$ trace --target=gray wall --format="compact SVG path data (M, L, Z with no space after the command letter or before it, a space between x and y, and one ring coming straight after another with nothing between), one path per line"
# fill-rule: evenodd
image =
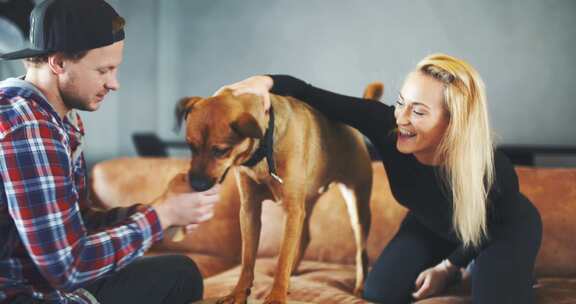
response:
M346 94L359 95L367 83L378 79L386 84L385 103L392 103L406 74L423 56L435 52L444 52L467 60L479 70L486 83L493 128L502 144L524 144L576 145L576 55L576 0L457 1L437 0L396 1L310 0L306 1L254 0L114 0L109 2L128 20L125 58L120 73L122 89L108 98L100 111L83 115L87 125L87 158L92 162L108 158L135 154L130 137L133 132L156 131L163 139L180 139L182 135L172 133L174 104L181 97L189 95L207 96L223 85L258 73L287 73L304 79L318 86Z

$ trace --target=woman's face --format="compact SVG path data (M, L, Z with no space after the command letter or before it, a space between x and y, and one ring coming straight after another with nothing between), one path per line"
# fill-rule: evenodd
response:
M395 115L398 128L397 145L397 149L402 153L408 154L412 153L421 163L429 165L437 165L434 161L434 157L438 146L444 134L449 122L449 116L444 104L443 97L444 86L442 82L420 72L412 72L407 78L400 92L395 108Z

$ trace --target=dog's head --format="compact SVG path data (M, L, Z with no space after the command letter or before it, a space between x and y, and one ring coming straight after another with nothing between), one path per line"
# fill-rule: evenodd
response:
M203 191L209 189L217 182L221 182L230 168L236 165L240 165L250 159L264 135L266 129L267 119L260 98L254 95L248 94L237 96L232 95L229 91L225 91L218 95L209 98L193 97L187 97L180 100L176 110L178 124L184 123L185 127L186 141L190 148L191 154L191 167L189 173L189 181L192 188L197 191Z

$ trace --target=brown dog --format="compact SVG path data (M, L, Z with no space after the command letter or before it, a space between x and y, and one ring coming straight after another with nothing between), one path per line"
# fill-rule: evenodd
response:
M283 239L272 289L264 303L285 303L291 272L296 269L310 240L308 223L314 204L331 183L338 185L348 207L357 248L356 263L357 267L355 293L361 292L368 265L366 250L366 242L370 225L369 202L372 184L371 160L361 134L349 127L330 121L306 104L293 98L271 95L271 110L266 114L260 97L248 94L237 96L226 90L211 98L190 97L182 99L177 110L180 119L186 118L186 140L192 152L189 180L191 187L198 191L206 190L223 179L230 170L234 175L240 192L241 206L240 217L242 241L242 268L239 280L231 294L219 300L218 303L245 303L253 283L255 262L261 227L261 202L268 198L282 203L286 216Z

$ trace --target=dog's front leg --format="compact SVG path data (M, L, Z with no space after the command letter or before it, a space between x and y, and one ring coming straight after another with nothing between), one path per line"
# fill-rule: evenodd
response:
M305 216L305 208L304 199L299 195L295 197L290 197L284 196L283 202L286 213L286 217L284 225L284 235L278 260L273 286L271 292L265 299L264 304L281 304L286 303L287 293L289 286L290 277L295 260L298 254L298 249L300 244Z
M239 188L241 204L240 213L240 223L242 242L242 267L240 276L236 286L233 290L231 294L217 301L218 304L230 304L234 303L239 304L243 304L247 302L247 298L250 293L254 278L254 270L256 257L260 236L261 227L262 197L257 194L263 191L258 191L257 186L246 176L240 173L236 169L236 180Z

